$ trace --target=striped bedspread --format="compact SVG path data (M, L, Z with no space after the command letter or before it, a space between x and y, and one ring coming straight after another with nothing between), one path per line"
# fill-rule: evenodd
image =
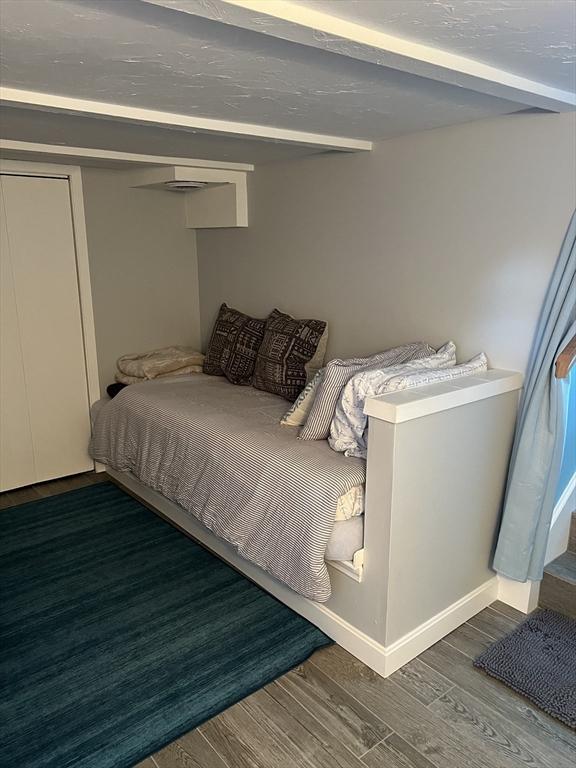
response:
M287 408L286 400L250 387L233 386L223 378L200 375L131 385L103 407L96 416L90 450L93 458L120 471L130 471L140 480L197 517L211 531L234 546L242 556L256 564L299 593L318 602L330 597L330 581L323 556L332 530L338 497L365 481L365 463L363 459L348 458L331 450L326 441L298 441L296 428L281 426L279 420Z

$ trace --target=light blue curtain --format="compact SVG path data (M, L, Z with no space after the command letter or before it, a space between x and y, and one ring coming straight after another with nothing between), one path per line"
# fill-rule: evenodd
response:
M542 574L550 524L555 501L567 425L567 380L557 380L554 375L554 364L557 356L576 332L576 212L572 217L546 296L535 337L524 384L509 471L500 531L494 561L494 568L503 575L518 581L539 580Z

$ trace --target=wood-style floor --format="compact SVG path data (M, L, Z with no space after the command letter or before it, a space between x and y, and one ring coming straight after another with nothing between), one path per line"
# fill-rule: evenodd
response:
M574 768L576 764L576 733L531 705L529 701L472 667L472 659L492 642L512 630L524 616L498 601L387 679L381 678L338 646L318 651L310 660L140 763L137 768ZM88 474L1 494L0 509L107 479L105 475Z

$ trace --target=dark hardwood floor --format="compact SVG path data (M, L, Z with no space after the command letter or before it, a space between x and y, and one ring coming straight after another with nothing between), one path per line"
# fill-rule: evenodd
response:
M574 768L576 764L576 733L536 708L528 701L472 666L472 659L488 645L514 628L525 616L498 601L387 679L381 678L337 645L317 652L308 661L140 763L139 768ZM33 486L0 495L0 509L106 480L106 475L92 473Z

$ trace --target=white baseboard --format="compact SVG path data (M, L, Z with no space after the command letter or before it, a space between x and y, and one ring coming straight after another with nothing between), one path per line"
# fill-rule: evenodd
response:
M412 659L437 642L472 617L487 607L497 599L498 587L497 579L495 575L479 587L469 593L389 646L384 647L384 652L386 657L385 676L389 675Z
M315 623L336 642L357 658L383 677L389 676L414 658L489 605L497 598L497 578L493 577L485 583L395 642L388 646L382 645L340 618L328 609L318 606L325 615L322 624L310 618Z
M498 574L498 592L497 599L506 604L522 612L527 614L534 610L538 604L540 586L540 582L533 581L519 582Z

